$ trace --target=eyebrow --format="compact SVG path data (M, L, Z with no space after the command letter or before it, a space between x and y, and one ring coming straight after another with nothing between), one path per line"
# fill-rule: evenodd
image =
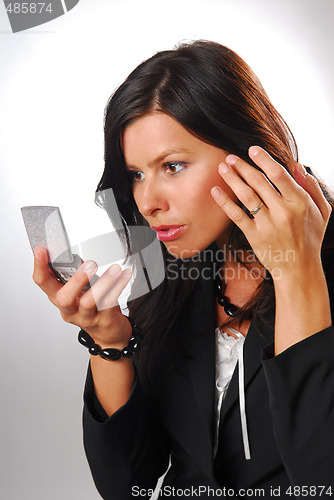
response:
M163 152L157 157L153 160L147 164L149 168L151 168L162 161L168 156L173 154L184 153L189 153L193 152L191 150L183 149L170 149L172 150L167 150ZM136 167L126 164L125 163L125 167L129 169L135 169Z

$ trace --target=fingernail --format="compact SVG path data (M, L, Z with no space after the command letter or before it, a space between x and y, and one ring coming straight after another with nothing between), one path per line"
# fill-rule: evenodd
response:
M97 265L94 261L87 261L84 263L83 270L87 275L93 274L96 271L98 266Z
M256 156L261 150L261 148L257 146L251 146L249 149L249 155L252 156Z
M132 272L130 268L126 268L123 272L123 276L124 274L127 278L128 277L132 275Z
M211 193L212 194L214 198L219 198L221 195L221 191L219 187L216 186L212 188Z
M223 162L219 164L218 168L220 173L223 174L227 173L229 170L228 164L227 166L224 162Z
M121 267L118 264L114 264L108 269L108 273L112 276L114 276L118 275L122 271Z
M226 161L231 165L233 165L237 162L238 158L237 156L231 154L226 157Z

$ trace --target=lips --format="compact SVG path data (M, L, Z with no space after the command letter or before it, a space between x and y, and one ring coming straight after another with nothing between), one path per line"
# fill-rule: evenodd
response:
M186 226L184 225L162 225L157 227L153 226L151 228L157 232L157 236L160 241L171 241L179 237L184 230Z

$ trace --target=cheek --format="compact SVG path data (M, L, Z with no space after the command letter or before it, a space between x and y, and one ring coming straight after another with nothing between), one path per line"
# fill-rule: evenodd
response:
M219 174L219 177L214 185L216 185L220 187L231 199L233 202L238 203L239 203L239 200L232 189L229 186L222 178Z
M211 194L211 190L214 186L218 186L234 201L237 199L234 193L224 181L218 172L213 174L209 177L205 179L199 179L198 182L194 183L190 186L189 185L184 187L182 198L184 202L187 200L191 200L193 205L201 207L204 210L206 206L215 207L221 211L220 207L217 204Z
M195 217L198 226L206 233L215 234L215 238L219 236L220 231L224 231L231 223L230 219L216 202L210 193L213 186L219 186L234 202L239 203L239 201L234 193L221 177L218 172L214 172L212 175L200 181L192 186L191 202L189 198L190 190L184 192L189 194L183 196L182 200L185 206L189 201L189 206L192 206L191 214L194 221Z
M139 188L135 186L132 188L132 192L134 200L140 213L141 213L140 206L141 208L141 205L142 197L140 193L140 189L137 189Z

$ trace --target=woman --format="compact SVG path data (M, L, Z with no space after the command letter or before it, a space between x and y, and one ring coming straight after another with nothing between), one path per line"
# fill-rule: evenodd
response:
M131 254L131 226L147 225L155 230L164 252L166 279L149 294L129 302L130 323L118 307L106 308L95 307L100 300L116 301L131 275L115 264L85 294L80 291L97 270L94 262L88 261L64 287L47 270L47 253L41 249L36 250L34 279L60 311L64 320L82 327L80 339L92 352L85 389L84 426L85 449L97 488L104 499L149 498L159 477L168 470L159 496L252 496L275 497L330 495L333 484L334 400L334 336L330 305L333 300L334 250L329 222L331 211L331 197L310 171L297 162L297 148L289 128L272 105L257 78L244 61L227 48L212 42L199 41L157 54L137 67L109 100L105 120L105 169L97 191L97 202L109 210L104 193L112 187L126 230L126 243ZM133 322L140 326L144 339L138 352L138 338Z

